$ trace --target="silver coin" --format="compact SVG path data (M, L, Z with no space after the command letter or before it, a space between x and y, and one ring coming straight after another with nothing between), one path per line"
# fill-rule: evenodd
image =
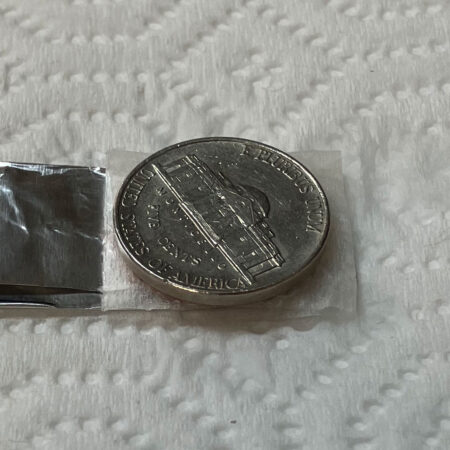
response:
M159 151L139 164L127 177L117 197L114 212L115 231L126 258L136 275L160 291L171 296L200 304L219 305L241 304L269 298L291 286L318 255L325 243L329 227L329 209L324 191L310 172L296 160L281 151L262 143L236 138L205 138L180 143Z

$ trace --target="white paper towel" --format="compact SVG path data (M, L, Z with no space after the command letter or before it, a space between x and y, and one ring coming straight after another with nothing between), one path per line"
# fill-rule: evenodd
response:
M446 449L450 447L450 414L449 183L450 103L449 52L450 4L444 0L163 0L156 1L84 0L0 0L0 145L3 151L73 158L80 152L100 153L125 148L143 152L185 139L211 135L231 135L256 139L286 150L341 150L353 224L359 289L359 319L347 322L321 322L305 333L294 321L243 320L238 317L214 318L201 312L141 312L69 317L3 312L0 324L0 449L270 449Z

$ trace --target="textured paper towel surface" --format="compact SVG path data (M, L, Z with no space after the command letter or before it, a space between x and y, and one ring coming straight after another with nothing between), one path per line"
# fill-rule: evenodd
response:
M343 323L323 321L307 331L300 331L296 320L280 323L224 314L219 320L203 312L116 313L99 316L49 316L44 312L27 317L4 311L0 323L0 449L8 449L312 449L446 449L450 447L450 331L449 265L450 69L450 3L444 0L165 0L153 1L87 0L1 0L0 7L0 143L2 150L76 160L78 152L104 152L124 148L142 152L181 140L208 135L233 135L260 140L287 150L341 150L356 248L359 304L359 319Z

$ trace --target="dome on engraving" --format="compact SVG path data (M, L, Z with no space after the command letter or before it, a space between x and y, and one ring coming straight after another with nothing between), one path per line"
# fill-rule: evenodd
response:
M240 185L239 187L246 193L248 198L252 201L253 207L260 210L260 216L267 217L270 209L270 205L269 201L267 197L263 192L256 188L252 186L246 185Z

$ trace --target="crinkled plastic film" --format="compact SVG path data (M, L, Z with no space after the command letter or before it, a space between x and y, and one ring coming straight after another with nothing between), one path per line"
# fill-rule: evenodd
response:
M138 279L130 270L121 254L114 235L112 214L114 199L125 177L147 154L115 150L106 157L101 153L88 154L78 153L54 160L50 157L43 163L30 155L14 155L16 160L24 160L28 163L2 163L0 181L2 225L0 235L4 249L0 282L0 299L5 305L9 300L12 305L27 304L42 304L72 308L101 306L105 310L129 309L197 311L205 307L175 300L162 295ZM318 262L290 292L267 301L228 309L233 314L239 309L240 319L265 320L351 316L356 312L356 282L351 227L341 168L340 152L316 151L292 154L317 176L329 199L331 215L331 228L327 244ZM11 155L1 154L2 161L11 160ZM99 165L107 165L107 172L100 170Z
M24 162L0 162L0 238L2 253L0 264L0 305L19 306L51 306L75 308L95 308L101 305L104 226L105 169L95 166L73 165L83 163L83 155L79 155L78 161L61 161L57 164L34 162L32 155L23 155ZM88 154L84 160L87 165L93 161ZM1 154L2 161L8 160L10 155ZM22 155L15 154L15 160L20 161Z
M270 300L229 309L230 313L239 309L239 316L272 320L317 317L331 318L352 316L356 311L356 279L351 228L343 179L340 152L324 151L313 151L292 154L316 176L324 189L329 200L331 216L331 226L327 244L318 261L291 291ZM104 254L104 284L103 309L141 309L150 310L173 309L185 311L205 309L205 307L171 299L154 290L136 277L125 263L114 234L112 213L114 200L123 181L129 172L149 154L124 151L110 152L107 163L107 182L105 227L106 231Z

